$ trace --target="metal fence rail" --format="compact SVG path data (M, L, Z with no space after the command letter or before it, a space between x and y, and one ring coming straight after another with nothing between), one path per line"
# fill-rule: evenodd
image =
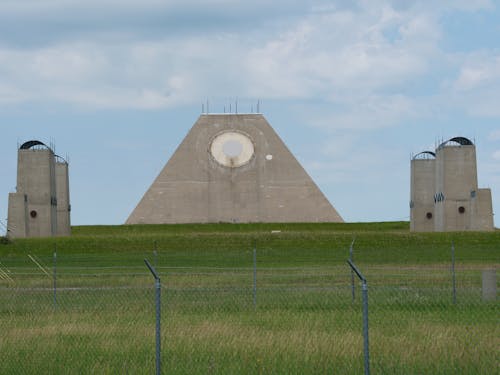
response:
M121 267L87 263L84 269L75 262L65 262L64 255L45 257L30 254L32 259L1 260L0 269L0 354L0 374L156 373L173 374L268 374L318 374L329 373L350 374L366 372L369 357L371 373L388 374L456 373L481 374L498 372L499 323L500 309L498 298L485 298L482 266L456 264L452 274L449 266L419 266L361 265L362 279L353 284L349 265L284 268L266 266L258 261L258 254L252 251L248 267L171 267L156 263L154 280L144 264ZM370 282L370 311L367 302L363 280ZM368 347L368 313L370 322Z

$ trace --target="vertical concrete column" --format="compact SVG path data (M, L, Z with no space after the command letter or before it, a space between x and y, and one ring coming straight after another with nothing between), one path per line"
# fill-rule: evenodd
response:
M55 164L56 175L55 177L56 185L57 207L57 236L67 236L71 234L70 213L69 179L68 168L67 162L63 161L57 161Z
M497 286L496 273L496 269L485 269L482 273L482 296L484 301L492 301L496 300L497 294Z
M24 193L9 193L8 208L8 225L7 236L11 238L22 238L29 237L29 229L27 225L28 220L28 216L27 197Z
M61 158L57 157L50 147L37 140L31 140L21 145L18 151L18 160L16 193L9 193L8 234L11 238L20 237L47 237L57 235L70 235L70 214L68 164ZM56 162L59 158L62 162ZM60 220L61 225L57 224Z
M471 144L469 145L456 145L441 144L436 151L437 168L436 169L436 193L438 199L436 205L436 223L435 227L436 231L456 231L471 230L471 200L471 192L478 190L475 146Z
M27 221L29 237L47 237L55 235L56 225L56 204L54 153L48 148L43 149L20 149L18 152L18 164L17 191L26 194L27 198L27 204L29 216Z
M418 155L411 160L411 176L410 199L410 230L418 232L430 232L434 231L434 211L435 179L435 159L426 155L433 155L429 151ZM422 155L429 158L419 159Z

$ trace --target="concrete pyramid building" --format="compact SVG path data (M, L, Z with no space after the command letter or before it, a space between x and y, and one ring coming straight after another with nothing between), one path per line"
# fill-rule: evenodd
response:
M186 223L205 223L228 222L238 223L259 222L342 222L343 220L262 115L258 114L202 114L166 165L128 218L125 224Z

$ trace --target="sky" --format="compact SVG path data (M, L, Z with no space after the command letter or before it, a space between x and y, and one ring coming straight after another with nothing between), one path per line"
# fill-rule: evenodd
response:
M433 150L439 142L457 136L467 137L476 143L479 186L492 188L494 212L500 212L500 2L485 0L395 1L387 0L276 0L272 1L198 0L0 0L0 155L2 163L0 178L0 234L7 219L8 193L16 191L17 145L33 138L55 146L55 152L69 160L73 225L122 224L193 125L208 101L210 113L234 110L237 101L239 113L255 111L259 100L260 110L346 222L409 220L410 156L424 150ZM495 216L495 226L500 227L500 218Z

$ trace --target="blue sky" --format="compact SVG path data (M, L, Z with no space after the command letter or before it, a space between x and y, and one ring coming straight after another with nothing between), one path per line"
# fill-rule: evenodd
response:
M212 112L221 112L238 101L239 112L250 112L259 99L261 111L346 221L408 220L410 154L433 148L439 140L463 135L475 141L477 148L479 186L492 188L494 211L500 213L500 4L496 1L401 1L312 1L148 0L86 0L3 0L0 4L0 149L3 170L0 179L0 221L6 223L8 193L15 190L17 144L34 139L56 144L56 153L69 157L73 225L123 223L198 117L203 103L209 100Z

